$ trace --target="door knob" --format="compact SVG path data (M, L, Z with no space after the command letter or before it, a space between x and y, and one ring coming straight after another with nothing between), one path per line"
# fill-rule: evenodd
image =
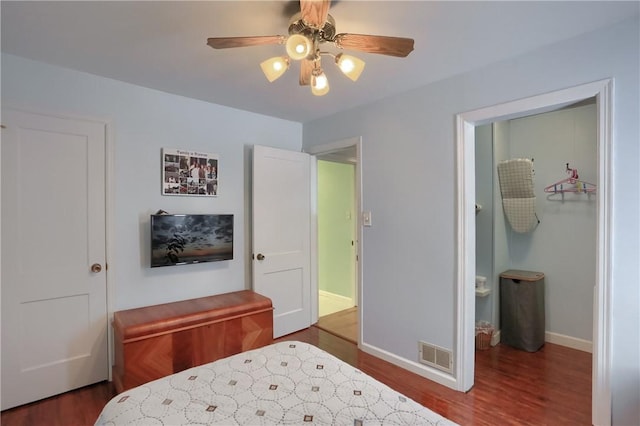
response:
M261 253L260 253L256 256L257 260L264 260L265 258L265 256Z
M102 266L98 263L94 263L91 267L91 272L96 273L97 273L101 272L102 268Z

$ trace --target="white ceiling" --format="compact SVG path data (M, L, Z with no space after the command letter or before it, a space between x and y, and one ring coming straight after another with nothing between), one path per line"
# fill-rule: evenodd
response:
M335 18L337 33L360 33L415 38L415 50L406 58L357 53L368 64L359 81L354 83L325 61L325 70L330 81L331 91L324 97L313 97L308 87L298 86L299 65L295 62L285 76L269 84L260 70L259 62L272 56L284 54L284 46L261 46L215 50L206 45L207 37L267 35L286 34L290 13L298 8L298 1L68 1L3 1L1 5L1 43L3 52L111 78L171 93L299 122L306 122L414 88L629 18L638 14L640 2L586 1L487 2L429 1L380 1L334 0L329 13Z

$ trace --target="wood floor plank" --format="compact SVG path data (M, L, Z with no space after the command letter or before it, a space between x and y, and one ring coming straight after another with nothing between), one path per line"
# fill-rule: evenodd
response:
M475 386L468 392L462 393L450 389L358 350L355 344L315 327L307 329L281 338L276 341L300 340L315 345L339 358L438 413L461 425L551 425L591 425L591 354L548 343L538 352L530 353L503 345L499 345L488 350L476 352ZM93 425L103 406L116 394L112 383L103 382L94 385L2 412L0 421L3 426L47 426Z

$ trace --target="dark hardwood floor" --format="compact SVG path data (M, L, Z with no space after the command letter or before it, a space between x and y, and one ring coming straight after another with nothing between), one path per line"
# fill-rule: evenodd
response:
M277 339L277 341L298 340L313 344L334 355L438 413L462 425L591 425L591 354L548 343L538 352L530 353L503 345L499 345L488 350L476 352L475 386L467 393L457 392L388 363L358 350L355 344L315 327ZM0 421L3 426L24 425L92 425L104 405L116 393L110 383L103 382L94 385L2 412Z
M0 425L5 426L15 425L34 426L76 426L93 425L103 407L115 394L115 389L112 383L105 381L36 402L1 412Z

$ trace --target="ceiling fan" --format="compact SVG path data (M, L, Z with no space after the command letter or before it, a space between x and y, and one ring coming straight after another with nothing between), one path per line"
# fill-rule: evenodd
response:
M289 21L288 36L281 35L238 37L213 37L207 39L207 44L213 48L218 49L264 45L285 44L287 55L273 57L261 63L261 67L267 79L271 82L280 77L289 68L291 59L301 62L299 81L300 85L310 85L313 95L321 96L329 92L329 84L321 65L321 56L331 56L342 72L353 81L357 81L366 63L357 57L342 53L335 54L320 50L321 46L329 42L338 48L405 58L413 49L415 40L408 38L346 33L336 34L335 19L328 13L332 0L300 0L300 12L295 14Z

